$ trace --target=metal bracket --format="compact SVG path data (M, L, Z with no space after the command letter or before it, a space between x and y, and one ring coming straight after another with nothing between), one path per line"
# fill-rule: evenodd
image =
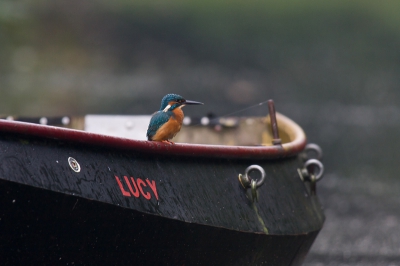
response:
M309 156L313 154L316 156L312 156L315 157L313 158L322 161L323 154L322 150L319 145L312 143L308 143L310 144L307 144L304 150L301 155L303 160L306 161L309 159L313 159Z

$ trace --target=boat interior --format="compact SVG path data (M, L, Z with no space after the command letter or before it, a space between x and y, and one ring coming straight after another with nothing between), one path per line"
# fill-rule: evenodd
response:
M273 145L274 139L270 116L261 117L224 117L220 118L204 117L197 118L185 117L181 131L172 139L173 142L178 143L203 144L237 146L257 146L261 145L268 146ZM88 115L80 117L45 117L31 118L11 116L1 117L2 119L32 123L67 128L105 135L138 140L146 140L146 132L151 116L145 115ZM280 113L276 113L276 117L279 136L282 144L299 141L305 139L304 132L298 125L288 118Z

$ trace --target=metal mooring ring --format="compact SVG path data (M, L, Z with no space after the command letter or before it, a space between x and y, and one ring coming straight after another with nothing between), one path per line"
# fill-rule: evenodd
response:
M309 159L311 160L307 160L304 165L304 168L308 169L309 166L314 165L318 168L319 168L318 174L315 177L315 181L319 181L322 177L324 172L324 167L322 163L319 160L315 159Z
M246 176L249 176L249 172L252 170L258 170L261 174L261 179L259 180L257 180L257 182L256 186L259 187L263 184L265 180L266 174L264 170L261 166L257 165L250 165L250 166L246 168L245 173Z
M318 157L315 159L321 160L323 156L323 153L321 147L319 145L312 143L308 143L310 144L307 144L305 148L305 152L310 151L312 151L316 153L316 157Z

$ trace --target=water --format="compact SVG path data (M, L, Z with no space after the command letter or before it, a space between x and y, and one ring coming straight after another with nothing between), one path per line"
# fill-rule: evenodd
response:
M337 104L335 109L332 105L320 105L311 107L287 106L287 110L300 110L293 113L299 123L303 125L310 141L320 144L323 149L325 157L323 161L326 169L326 175L318 184L317 193L325 209L326 219L325 225L313 245L305 264L310 266L327 265L400 265L400 199L398 195L400 188L398 154L400 146L398 140L400 125L397 121L398 108L391 106L380 108L369 106L349 106Z

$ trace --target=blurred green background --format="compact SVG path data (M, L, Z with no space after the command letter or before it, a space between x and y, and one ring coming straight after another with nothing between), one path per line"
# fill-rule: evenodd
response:
M172 92L181 94L188 99L198 100L207 103L200 114L198 109L186 108L188 115L204 115L208 112L224 115L271 98L275 100L277 109L298 121L306 130L311 140L320 143L331 150L346 146L346 150L337 151L335 158L331 158L334 167L340 167L343 162L351 163L356 152L363 159L364 165L384 164L386 172L399 156L387 156L389 150L398 155L398 151L392 148L397 139L400 112L397 104L400 100L400 1L339 1L323 2L314 0L298 1L157 1L110 1L98 0L88 1L32 0L13 1L1 0L0 8L0 114L30 115L34 116L81 115L89 113L128 114L150 114L157 109L162 95ZM256 108L236 115L264 115L266 108ZM350 135L359 135L353 140Z
M206 103L203 108L185 108L185 113L191 115L204 115L208 112L224 115L272 98L275 102L277 110L292 118L304 128L310 141L318 143L325 150L326 179L336 179L342 182L320 181L328 198L347 184L352 184L354 190L343 193L350 197L343 205L333 205L321 197L327 209L327 224L348 206L343 215L362 210L369 220L380 207L360 204L352 200L351 195L362 195L389 208L383 215L393 217L400 222L400 217L391 213L400 203L392 189L400 187L397 177L399 171L400 95L400 1L344 1L291 0L287 1L184 1L180 0L160 1L119 1L0 0L0 114L28 115L32 116L83 115L89 113L126 114L150 114L159 108L159 102L166 93L178 93L189 99ZM251 108L236 115L266 115L267 107ZM400 254L400 237L388 244L389 254ZM369 247L362 252L370 253L376 249ZM359 250L356 241L352 249ZM316 249L321 254L329 251Z
M126 113L149 112L148 102L172 90L196 98L203 98L210 108L217 104L222 112L234 109L229 104L251 104L261 99L274 98L277 102L311 104L333 103L381 106L395 105L400 99L399 83L400 35L400 3L396 1L276 1L124 1L63 1L55 0L11 1L1 0L0 5L0 34L1 112L36 115L51 114L81 114L89 112ZM247 92L245 96L237 97L241 92Z

